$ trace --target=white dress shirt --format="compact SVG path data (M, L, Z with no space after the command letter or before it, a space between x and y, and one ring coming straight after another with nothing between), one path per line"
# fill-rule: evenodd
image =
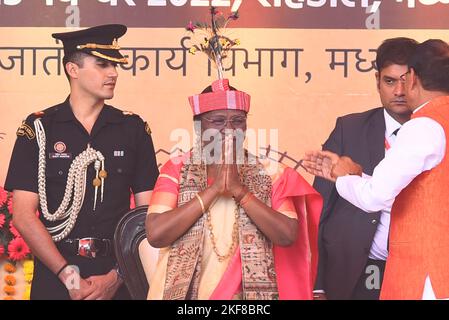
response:
M381 260L386 261L388 254L388 237L389 233L390 217L391 207L381 210L380 220L377 227L370 250L369 258L375 260ZM394 145L396 137L395 131L401 128L401 124L391 117L384 108L384 116L386 128L385 133L385 139L388 144L390 148ZM387 147L385 151L386 152L388 151Z
M336 187L339 194L349 202L367 212L374 212L391 208L396 196L417 176L423 172L431 169L438 165L442 160L445 154L446 142L444 130L440 124L432 119L425 117L420 117L407 121L398 133L394 146L387 151L384 159L375 168L371 177L364 175L362 177L354 175L350 175L337 178ZM416 112L425 105L424 105L414 111Z

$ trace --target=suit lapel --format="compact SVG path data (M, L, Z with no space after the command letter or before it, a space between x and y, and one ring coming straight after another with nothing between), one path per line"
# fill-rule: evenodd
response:
M383 108L380 108L374 115L371 119L368 130L367 134L367 138L369 153L370 168L366 173L371 175L373 170L377 165L385 156L385 145L384 147L385 139L385 132L386 128Z

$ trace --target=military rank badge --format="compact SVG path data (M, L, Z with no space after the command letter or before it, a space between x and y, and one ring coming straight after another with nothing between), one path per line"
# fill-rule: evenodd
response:
M16 131L17 136L25 136L30 140L34 139L36 135L35 134L34 130L28 125L26 123L22 123L22 125L18 128L17 133Z
M151 136L151 132L152 134L151 129L149 125L148 122L145 122L145 130L147 133L147 134Z

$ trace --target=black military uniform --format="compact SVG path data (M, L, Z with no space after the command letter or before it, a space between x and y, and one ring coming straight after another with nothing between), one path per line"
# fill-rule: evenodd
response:
M29 116L19 128L5 184L7 190L23 190L38 193L38 146L34 121L39 118L45 130L46 138L46 148L45 152L46 164L45 177L48 208L51 213L56 211L64 196L69 169L75 157L85 150L88 144L104 156L104 168L108 174L104 181L104 199L100 200L100 190L97 189L96 206L94 211L95 189L92 183L97 174L93 164L88 165L84 201L74 227L66 238L55 244L68 263L80 267L81 278L108 273L116 264L112 242L114 230L120 218L130 208L130 192L137 193L152 190L159 173L149 127L140 117L129 112L125 112L108 105L104 105L94 125L90 135L73 114L68 97L65 102ZM69 299L68 291L57 277L39 260L35 258L35 269L31 295L31 299ZM91 240L97 251L94 259L79 255L78 249L79 239ZM40 218L47 228L56 225L44 218L41 213Z

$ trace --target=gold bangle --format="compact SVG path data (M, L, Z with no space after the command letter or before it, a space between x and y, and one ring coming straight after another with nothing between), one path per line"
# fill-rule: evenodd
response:
M199 195L198 193L196 194L195 195L195 196L198 200L201 206L202 212L203 213L205 213L206 209L205 211L205 207L202 199Z

